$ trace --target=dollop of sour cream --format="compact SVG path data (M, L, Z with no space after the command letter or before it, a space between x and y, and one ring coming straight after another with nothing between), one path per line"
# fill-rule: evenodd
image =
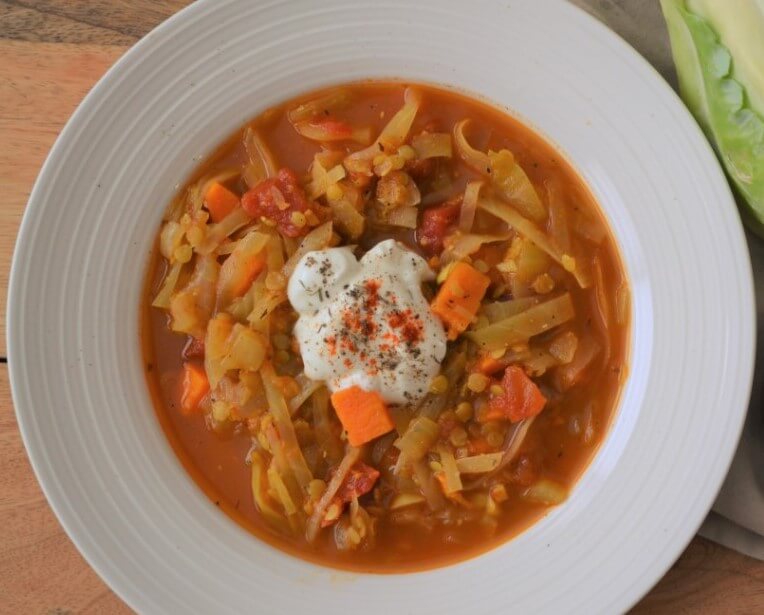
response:
M293 331L299 344L306 374L311 379L325 381L332 392L356 385L368 391L377 391L388 404L413 404L423 398L445 355L447 339L443 325L432 312L421 290L422 282L432 280L434 275L424 259L393 239L378 244L357 261L350 246L309 252L299 262L288 283L288 299L300 315Z

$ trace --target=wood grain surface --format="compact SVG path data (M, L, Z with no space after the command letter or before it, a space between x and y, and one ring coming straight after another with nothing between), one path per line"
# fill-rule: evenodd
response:
M0 362L5 363L5 312L8 272L17 230L32 184L57 134L88 90L126 49L157 24L187 4L187 0L0 0L0 181L4 197L0 210ZM131 612L93 572L63 532L39 488L24 451L13 411L6 365L0 364L0 559L0 613L82 614L114 614ZM671 570L632 612L637 613L675 614L764 613L764 564L701 538L695 538ZM620 24L620 33L637 47L673 82L673 71L667 59L665 37L645 50L644 32L634 25L634 11L655 11L657 3L632 0L573 0L606 22Z

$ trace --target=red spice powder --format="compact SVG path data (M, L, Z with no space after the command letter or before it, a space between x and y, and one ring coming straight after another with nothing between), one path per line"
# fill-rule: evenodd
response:
M369 279L364 284L366 294L364 302L364 307L368 310L372 311L375 310L379 303L379 295L378 291L381 286L381 281L374 279Z
M388 323L392 329L400 330L401 336L406 343L410 345L414 345L422 340L424 336L423 325L420 318L409 308L403 311L396 310L388 316Z
M337 342L335 336L328 336L325 340L331 356L335 355L337 351Z
M368 279L348 291L348 297L354 301L341 312L341 329L336 336L328 336L325 340L331 356L339 352L343 358L343 365L350 369L354 363L364 365L368 374L373 375L377 374L381 365L389 365L398 361L395 357L402 342L410 350L424 339L424 327L422 321L411 309L401 310L394 307L398 299L390 292L384 297L380 296L381 280L375 279ZM364 348L368 342L375 341L380 334L380 324L386 322L392 331L385 331L382 335L383 343L379 344L378 350L372 357ZM357 355L355 359L347 355Z

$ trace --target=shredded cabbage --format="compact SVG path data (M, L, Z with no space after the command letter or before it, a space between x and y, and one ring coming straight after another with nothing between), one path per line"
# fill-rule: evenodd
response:
M411 88L406 88L404 95L404 105L391 119L381 132L375 141L365 149L350 154L345 160L345 166L350 170L370 173L370 164L374 157L383 152L394 152L405 142L418 110L421 103L421 95Z
M203 241L196 249L199 254L206 255L213 253L225 239L251 222L253 218L242 208L237 206L231 213L218 223L211 225L207 234Z
M536 297L526 297L522 298L483 304L482 309L482 314L486 316L490 324L510 317L520 313L539 303L540 299ZM483 328L488 325L483 325L483 327L478 326L477 328Z
M490 160L487 154L472 147L467 140L464 134L464 129L471 120L465 119L455 124L453 131L454 140L456 145L457 151L466 164L482 174L490 173Z
M349 446L342 460L333 475L326 489L316 505L306 525L306 538L308 542L312 543L317 537L321 522L330 503L332 502L352 467L360 457L361 449Z
M475 253L485 244L505 241L512 236L508 232L500 235L476 234L463 234L458 231L444 240L445 248L441 257L441 262L448 263L461 260Z
M588 288L591 284L591 280L584 266L584 258L576 259L564 253L561 248L532 222L526 219L509 204L492 198L480 197L478 207L503 220L519 233L534 243L567 270L572 268L571 272L581 288Z
M521 496L524 500L549 506L559 504L566 500L568 495L567 489L560 484L549 479L540 479L524 491Z
M258 371L262 365L268 353L269 344L266 338L260 333L246 326L235 323L226 343L226 353L221 362L222 369L226 371L237 369L252 371Z
M568 207L558 182L556 179L549 179L545 183L549 213L549 224L550 234L560 248L565 252L570 252L571 248L570 230L568 216Z
M394 498L389 507L391 510L395 510L424 503L426 501L425 497L420 494L408 493L399 493Z
M413 137L411 141L411 145L419 159L424 159L442 157L450 158L452 154L451 135L448 133L422 133Z
M246 183L251 188L255 186L264 180L276 175L279 167L270 149L266 144L261 135L250 127L247 127L244 134L243 143L248 156L248 162L244 167L242 173Z
M309 378L302 372L295 379L300 388L299 392L289 400L290 415L294 415L300 408L314 393L324 386L320 381L316 381Z
M172 295L178 282L179 277L183 267L183 263L175 262L170 268L165 277L161 287L152 304L153 307L164 309L169 309L170 305L170 300Z
M186 333L200 339L204 336L204 329L213 312L215 304L215 289L220 267L214 257L210 256L197 256L193 275L185 287L171 296L169 309L172 320L171 327L173 331Z
M398 449L408 462L416 461L423 458L438 438L440 431L438 424L434 421L426 417L420 416L413 419L408 426L404 434L394 442L394 446Z
M591 336L586 336L579 341L573 359L568 363L555 369L555 385L558 390L565 391L569 389L581 381L587 369L601 351L601 345Z
M258 232L250 232L239 241L231 254L224 262L220 268L220 273L217 280L216 299L217 310L221 310L228 306L237 294L242 294L240 289L248 290L255 261L266 246L270 239L269 235Z
M323 115L327 112L331 112L339 110L347 106L353 98L351 90L343 89L334 89L326 94L307 101L288 111L287 114L288 119L292 124Z
M431 471L423 459L410 464L417 483L427 501L429 508L434 511L441 510L445 505L444 499L438 487L435 479Z
M249 456L251 467L251 489L256 509L261 513L268 523L281 531L288 531L289 527L285 521L284 517L277 511L271 498L268 494L266 463L261 452L256 451L252 451Z
M205 369L212 391L216 388L226 372L223 362L228 350L228 339L233 328L233 322L230 316L224 313L220 313L210 320L207 326L205 341L205 354L204 361Z
M467 333L468 337L488 351L497 350L526 341L534 336L554 328L572 319L576 315L569 292L560 296L538 304L524 311L485 327Z
M360 210L363 206L363 199L359 189L347 182L342 181L336 184L339 194L327 194L326 201L332 211L333 219L339 231L352 241L357 239L363 234L366 220Z
M283 442L287 459L297 481L301 488L306 490L313 477L298 443L288 406L275 372L269 363L265 363L262 367L261 373L270 413L273 417L280 438Z
M509 150L503 149L498 152L488 151L491 168L491 180L494 187L498 189L502 196L514 205L522 213L538 223L546 220L547 214L532 183L525 172Z
M329 221L315 228L304 237L299 247L286 262L282 270L282 274L289 279L297 264L301 260L303 256L309 252L326 248L330 244L332 237L332 222Z
M567 331L557 336L550 344L549 349L549 353L557 359L563 364L570 363L574 358L578 344L578 337L571 331Z
M417 228L418 208L405 206L393 209L387 214L386 221L389 225L413 229Z
M503 456L503 453L489 453L468 457L464 457L456 460L456 466L459 472L465 474L475 474L491 472L497 468Z
M439 446L438 452L443 471L444 489L446 494L452 494L461 491L463 487L456 461L452 452L445 446Z
M464 194L460 210L460 215L458 227L462 233L470 233L474 222L480 190L485 182L477 180L468 182Z
M537 222L545 220L547 215L535 189L523 169L515 160L513 155L509 150L503 149L498 152L490 151L486 154L472 147L467 140L464 134L464 129L470 120L466 119L457 123L453 128L454 140L459 154L466 164L490 179L492 185L501 193L502 197L508 200L524 214Z
M271 486L275 492L287 515L292 515L297 512L297 508L285 484L272 463L267 470L267 477Z
M351 140L364 145L368 144L371 140L371 131L370 127L349 127L348 131L344 126L334 122L314 121L307 120L293 123L294 129L302 136L311 140L324 143L339 141Z
M329 404L329 394L326 388L322 386L314 392L312 399L312 409L313 421L317 442L321 448L326 453L327 461L331 464L339 463L342 457L342 444L340 439L339 430L335 429Z

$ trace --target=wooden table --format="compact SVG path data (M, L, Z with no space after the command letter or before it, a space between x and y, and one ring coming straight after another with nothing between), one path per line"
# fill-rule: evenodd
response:
M187 4L186 0L0 0L0 184L3 196L0 211L0 453L0 613L130 613L130 609L114 595L84 561L60 527L37 484L23 448L12 409L6 361L5 316L7 282L13 244L31 186L54 139L83 96L116 59L151 28ZM639 613L764 613L764 564L700 538L695 538L668 574L634 610ZM645 48L645 33L635 26L634 14L646 11L655 19L657 7L635 0L575 0L619 31L671 80L665 34Z

